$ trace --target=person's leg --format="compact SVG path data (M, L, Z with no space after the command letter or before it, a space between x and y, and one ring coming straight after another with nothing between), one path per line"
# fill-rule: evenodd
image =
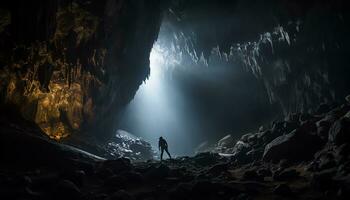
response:
M168 150L168 148L165 149L165 150L171 160L171 156Z
M161 148L161 154L160 159L162 162L163 156L164 150L165 149Z

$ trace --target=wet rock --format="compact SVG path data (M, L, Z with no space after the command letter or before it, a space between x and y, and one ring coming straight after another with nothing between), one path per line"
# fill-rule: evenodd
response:
M53 194L52 198L55 199L79 199L81 196L81 192L79 188L71 181L67 180L61 180L56 186L53 192Z
M126 131L122 130L118 130L116 135L109 141L106 147L106 151L108 152L105 156L106 158L113 159L116 157L124 157L134 161L145 161L151 159L153 159L153 151L151 145L147 142L136 136Z
M234 146L235 142L234 137L233 139L232 135L228 135L224 137L217 142L217 146L223 149L223 150L225 149L232 148Z
M335 143L336 145L340 145L346 143L350 143L350 119L346 118L342 118L334 123L331 127L329 131L329 141Z
M231 159L235 161L240 164L245 164L253 161L253 159L251 156L247 155L248 152L252 150L252 149L251 145L241 140L239 140L231 150L230 153L234 154L233 155Z
M285 135L278 137L268 144L266 145L265 150L263 156L263 161L270 161L277 162L283 159L293 162L298 162L302 161L311 160L316 152L323 147L323 141L316 135L303 131L303 129L299 129Z
M290 188L287 184L280 184L278 185L274 188L273 193L278 195L285 196L289 196L293 193L292 192Z

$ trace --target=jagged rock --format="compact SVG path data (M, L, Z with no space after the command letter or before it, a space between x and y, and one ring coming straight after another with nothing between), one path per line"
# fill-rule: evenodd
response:
M266 145L263 157L263 160L277 162L283 159L290 160L288 161L294 162L303 161L312 159L314 154L321 148L322 148L323 144L322 140L316 135L306 132L304 128L299 129L294 131L286 135L278 137L271 142L267 145Z
M230 148L234 146L234 137L233 139L232 135L228 135L224 137L218 141L217 146L221 147Z
M233 155L231 159L233 159L239 163L247 163L253 161L253 158L247 155L247 153L253 148L249 144L240 140L235 145L230 151Z
M154 153L150 144L140 138L135 136L128 132L122 130L118 130L116 135L109 141L106 147L106 151L109 152L104 156L110 159L114 159L116 157L122 157L127 158L133 161L144 161L148 160L153 159Z
M340 145L345 143L349 143L350 141L350 119L346 118L342 118L334 123L331 127L329 131L329 140L330 142L334 142L336 145Z

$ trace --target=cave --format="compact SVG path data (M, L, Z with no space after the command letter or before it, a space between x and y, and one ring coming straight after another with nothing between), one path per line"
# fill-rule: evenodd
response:
M345 0L101 0L52 0L48 1L2 0L0 7L0 199L119 199L123 200L154 199L218 199L222 200L279 199L350 199L350 70L347 60L350 43L350 17Z

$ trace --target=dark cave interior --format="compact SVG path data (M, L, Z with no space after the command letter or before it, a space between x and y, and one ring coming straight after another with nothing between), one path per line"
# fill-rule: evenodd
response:
M0 135L1 160L0 173L0 199L230 199L350 199L350 70L347 60L350 43L350 14L346 0L83 0L2 0L0 4ZM160 153L168 150L173 158L162 160ZM158 138L165 137L167 146Z

